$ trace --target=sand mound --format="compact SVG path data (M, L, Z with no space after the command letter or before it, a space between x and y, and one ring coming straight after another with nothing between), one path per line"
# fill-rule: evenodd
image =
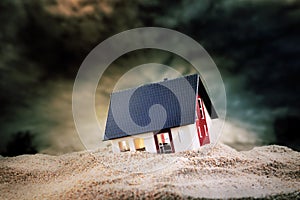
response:
M165 198L178 199L195 198L199 197L212 198L268 197L273 198L298 198L300 194L300 153L285 147L275 145L255 148L250 151L238 152L228 146L219 144L215 146L207 145L199 150L163 155L159 155L142 152L113 154L109 151L78 152L59 156L52 156L39 154L35 155L26 155L10 158L0 158L0 199L73 199L77 198L90 199L139 199L143 198L150 199L160 199Z

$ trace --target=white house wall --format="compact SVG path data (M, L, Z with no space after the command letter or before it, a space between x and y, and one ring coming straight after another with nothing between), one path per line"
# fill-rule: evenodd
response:
M137 135L140 137L141 135L143 139L144 137L144 142L146 149L147 152L156 153L157 153L156 148L155 142L154 139L153 132L144 134L140 135Z
M198 135L196 123L189 125L190 126L190 130L191 130L193 134L193 138L192 142L193 146L192 144L192 150L196 150L196 149L200 148L200 143Z
M112 148L112 151L115 153L121 152L120 151L118 144L118 141L116 140L110 140Z
M189 125L173 128L171 130L172 135L175 151L176 152L178 152L188 150L198 149L200 146L200 145L195 124L191 124Z
M120 152L119 146L119 142L124 140L128 142L130 149L130 151L136 151L135 148L134 143L134 139L139 138L143 138L144 140L145 147L147 152L156 153L156 148L154 140L153 134L152 132L150 133L146 133L132 136L120 138L118 139L111 140L112 146L112 150L115 154L116 153Z

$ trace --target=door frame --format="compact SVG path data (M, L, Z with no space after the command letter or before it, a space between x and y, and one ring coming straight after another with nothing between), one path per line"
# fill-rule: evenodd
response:
M155 144L157 153L161 153L160 152L158 141L157 135L163 133L168 133L169 138L172 151L172 153L175 153L175 150L172 136L171 129L169 128L165 129L163 129L159 131L153 133Z

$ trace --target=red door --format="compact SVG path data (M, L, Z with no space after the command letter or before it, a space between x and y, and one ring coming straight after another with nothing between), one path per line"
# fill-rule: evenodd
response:
M208 130L206 119L203 102L199 95L198 94L197 101L197 114L196 125L198 136L200 142L200 146L202 146L206 144L209 144L210 142Z

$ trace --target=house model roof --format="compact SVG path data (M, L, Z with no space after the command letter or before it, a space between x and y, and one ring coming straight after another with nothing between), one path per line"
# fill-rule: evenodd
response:
M148 84L138 87L112 93L111 96L109 108L104 137L104 141L148 132L158 131L162 129L176 127L195 123L196 112L195 114L197 94L202 98L209 114L212 119L217 118L217 114L205 89L198 74L195 74L170 80L166 80L161 82Z

